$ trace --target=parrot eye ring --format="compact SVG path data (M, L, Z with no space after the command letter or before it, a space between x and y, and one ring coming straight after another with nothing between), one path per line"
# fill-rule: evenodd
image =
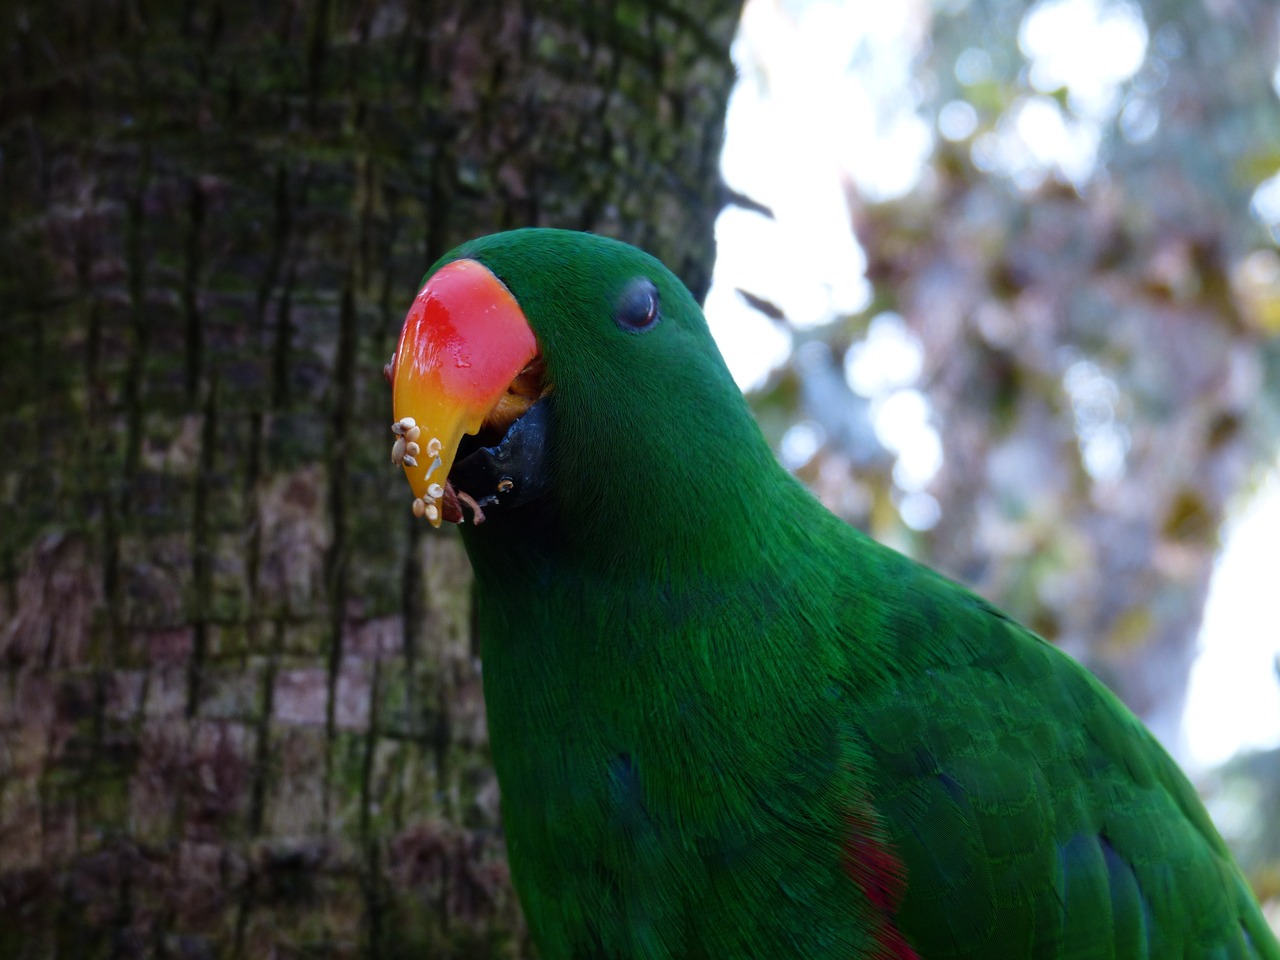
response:
M630 332L643 332L653 327L660 320L658 288L648 277L638 276L628 282L619 296L614 316L616 322L621 329Z

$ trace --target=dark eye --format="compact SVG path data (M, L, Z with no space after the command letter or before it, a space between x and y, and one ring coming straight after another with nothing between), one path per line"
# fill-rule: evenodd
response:
M615 313L615 319L620 328L627 331L639 332L649 329L660 319L659 308L659 295L655 284L646 277L636 277L629 281L620 294Z

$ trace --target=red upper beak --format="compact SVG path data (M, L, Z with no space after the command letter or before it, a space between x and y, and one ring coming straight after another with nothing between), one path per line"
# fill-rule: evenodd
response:
M438 527L443 516L441 500L462 435L476 433L514 379L539 352L536 340L515 298L496 276L477 261L467 259L450 262L429 277L407 313L391 368L396 441L392 459L402 464L416 499L414 510Z

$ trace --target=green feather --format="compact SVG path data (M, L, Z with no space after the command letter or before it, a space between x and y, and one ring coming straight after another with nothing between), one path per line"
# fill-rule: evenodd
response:
M513 876L543 960L567 958L1101 958L1234 957L1280 960L1280 951L1227 851L1185 778L1141 724L1080 666L964 589L876 543L836 519L776 463L737 390L690 295L660 263L627 245L578 233L529 229L465 244L440 263L470 256L488 266L512 291L537 336L553 390L547 441L550 495L462 531L478 582L485 694ZM641 333L614 322L617 299L637 275L650 278L660 291L661 320Z

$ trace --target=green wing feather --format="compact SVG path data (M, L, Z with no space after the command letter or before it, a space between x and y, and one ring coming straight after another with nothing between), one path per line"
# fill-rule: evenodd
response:
M862 702L859 718L872 759L873 795L909 877L898 919L919 956L933 958L1026 957L1162 958L1187 956L1256 958L1280 956L1252 896L1189 783L1154 738L1100 683L1071 659L956 585L890 554L880 632L893 640L885 655L910 666ZM883 550L863 542L864 554Z

